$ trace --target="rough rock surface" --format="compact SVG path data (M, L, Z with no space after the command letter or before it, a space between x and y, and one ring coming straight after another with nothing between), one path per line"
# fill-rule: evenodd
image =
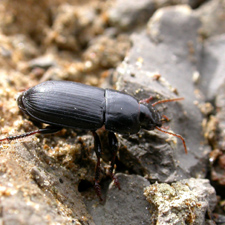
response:
M206 220L205 218L206 214L211 212L215 207L217 202L216 195L214 188L210 185L208 180L202 179L198 179L190 178L192 179L187 179L174 183L170 185L166 184L153 184L146 188L144 194L151 205L152 220L152 224L194 224L192 225L206 224Z

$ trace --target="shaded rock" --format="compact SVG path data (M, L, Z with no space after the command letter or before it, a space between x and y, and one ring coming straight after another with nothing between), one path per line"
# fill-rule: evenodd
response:
M163 7L171 5L178 5L185 4L191 6L193 8L199 7L198 6L202 3L206 2L206 0L157 0L156 3L158 7L161 6L159 7Z
M134 1L124 0L117 0L113 5L108 11L109 23L113 26L117 27L121 29L125 29L126 30L135 26L139 24L139 25L145 23L151 16L155 10L155 1L151 0Z

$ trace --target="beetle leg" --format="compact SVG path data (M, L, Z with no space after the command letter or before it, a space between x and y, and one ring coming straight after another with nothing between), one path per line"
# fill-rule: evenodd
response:
M101 196L101 188L99 182L100 184L100 174L101 170L100 166L101 152L101 144L98 134L94 131L92 131L94 138L94 148L97 158L97 162L95 174L94 184L95 190L101 202L103 200Z
M115 162L116 157L118 149L118 141L114 133L112 132L110 132L108 133L109 145L111 149L112 157L110 171L110 175L113 180L115 184L118 188L119 190L121 189L120 186L118 179L116 178L114 173L113 173Z
M18 139L23 138L36 134L40 133L41 134L48 134L57 132L61 130L63 128L61 127L52 126L48 126L45 128L33 131L18 135L6 137L7 138L0 139L0 143L2 141L10 141Z

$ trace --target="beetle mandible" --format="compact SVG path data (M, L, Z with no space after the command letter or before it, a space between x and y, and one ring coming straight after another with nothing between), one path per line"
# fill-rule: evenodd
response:
M177 137L182 140L186 154L187 150L183 137L177 134L171 133L161 128L164 119L154 106L159 103L182 100L182 98L162 100L151 104L149 103L152 98L145 99L138 102L134 97L125 93L109 89L104 89L70 81L46 81L35 86L25 91L18 97L17 102L20 109L32 120L48 124L45 128L15 136L11 136L0 139L0 141L9 141L25 137L39 133L44 134L57 132L64 128L78 128L92 131L94 138L94 149L97 156L97 161L94 184L97 195L101 200L100 176L101 143L96 131L103 127L109 132L108 137L110 149L112 153L112 157L110 171L110 175L120 190L120 185L113 173L114 165L118 147L118 142L114 133L127 134L132 134L136 133L142 128L148 130L152 130L157 129L161 131Z

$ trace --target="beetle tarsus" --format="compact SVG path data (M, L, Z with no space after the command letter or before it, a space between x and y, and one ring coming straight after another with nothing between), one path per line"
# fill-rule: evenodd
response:
M95 180L95 184L94 185L95 191L97 195L98 196L100 201L103 201L101 193L101 187L99 183L100 182Z
M119 190L121 189L120 186L119 182L117 178L113 172L115 165L115 161L118 149L118 141L114 133L113 132L109 132L108 136L110 149L112 154L112 158L110 168L110 176L114 182L115 186L117 186Z
M120 190L121 190L120 184L116 176L114 176L116 175L112 173L111 176L112 180L113 180L116 187Z

